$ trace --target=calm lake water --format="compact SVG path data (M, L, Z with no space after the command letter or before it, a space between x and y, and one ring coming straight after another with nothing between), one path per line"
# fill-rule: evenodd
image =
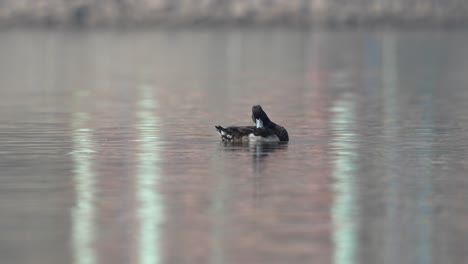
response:
M0 32L0 255L1 263L74 264L123 263L215 264L390 263L468 263L468 33L459 31L445 32L298 31L282 29L231 30L227 29L198 30L76 31L5 30ZM253 104L261 104L272 120L288 128L291 141L286 145L222 145L213 125L251 125L250 110Z

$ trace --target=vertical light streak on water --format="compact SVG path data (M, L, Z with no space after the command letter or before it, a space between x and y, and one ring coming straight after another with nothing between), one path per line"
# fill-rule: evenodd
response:
M139 136L138 143L138 159L136 183L136 196L138 204L137 213L137 219L139 223L138 238L138 258L140 264L156 264L161 262L161 251L159 227L163 220L163 209L162 200L157 190L157 185L160 178L160 148L161 150L159 133L158 128L159 122L158 118L154 113L156 106L153 98L152 87L145 85L139 88L140 99L138 105L138 110L137 115L138 123L137 128Z
M355 105L351 97L341 99L335 103L332 109L332 114L331 125L335 135L332 144L332 148L336 157L334 158L333 175L335 183L333 187L334 191L335 197L332 207L333 235L334 247L334 263L339 264L345 264L358 263L357 251L359 242L358 237L358 210L356 198L357 193L356 186L356 168L355 166L357 155L354 151L356 147L356 136L353 132L353 123L355 112Z
M428 264L432 263L433 241L433 228L432 224L433 214L433 205L431 200L433 195L433 188L432 184L433 168L432 166L434 141L433 137L434 133L433 129L434 125L433 111L433 95L437 85L437 77L440 71L440 53L436 52L441 50L438 46L436 50L428 49L426 58L428 60L425 66L427 69L426 77L421 88L420 93L422 96L422 115L421 119L423 128L420 132L420 140L423 147L419 148L417 152L421 170L418 174L417 183L417 191L416 204L418 216L417 235L417 263L424 264Z
M76 204L72 212L72 227L74 262L76 264L92 264L96 263L96 255L93 246L95 238L95 202L96 176L93 170L93 162L95 149L92 137L92 129L86 128L85 123L88 119L88 113L77 112L73 114L73 151L71 152L74 163L74 179L76 190Z
M385 204L385 217L386 221L384 234L383 263L394 263L400 255L399 245L400 239L399 234L400 224L398 220L398 208L400 203L399 194L400 184L398 175L394 170L393 166L397 166L396 152L397 152L394 141L397 137L398 125L397 118L399 115L398 111L397 88L398 83L397 60L395 37L390 34L383 35L382 51L383 55L382 66L383 75L382 83L383 87L384 113L384 142L388 142L385 146L383 157L385 162L385 175L387 183L384 194Z
M433 230L432 226L433 210L431 201L432 195L432 146L433 142L432 133L432 95L425 95L422 120L425 127L423 130L427 135L423 136L424 144L429 144L429 145L417 151L421 170L418 174L417 181L417 195L416 199L417 217L417 258L417 263L424 264L428 264L432 263L432 236Z

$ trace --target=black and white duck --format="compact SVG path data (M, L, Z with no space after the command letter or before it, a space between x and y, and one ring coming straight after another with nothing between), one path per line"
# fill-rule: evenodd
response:
M271 121L265 112L260 105L256 105L252 107L252 120L257 125L253 126L232 126L224 128L221 126L215 126L215 127L220 135L223 142L245 142L249 141L264 142L285 142L289 141L289 137L286 129L283 127Z

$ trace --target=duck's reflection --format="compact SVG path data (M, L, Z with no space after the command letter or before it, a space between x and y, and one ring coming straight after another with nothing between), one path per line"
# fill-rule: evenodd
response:
M252 201L255 208L262 202L262 187L271 176L266 172L268 167L274 167L274 163L279 160L283 153L287 151L288 147L288 142L253 142L233 143L221 142L220 147L223 151L234 152L243 152L252 156L252 182L253 186L252 195Z
M238 143L224 142L219 143L221 147L224 151L241 152L245 152L252 153L253 165L257 167L266 161L271 154L277 151L283 151L287 150L288 146L288 142L244 142Z

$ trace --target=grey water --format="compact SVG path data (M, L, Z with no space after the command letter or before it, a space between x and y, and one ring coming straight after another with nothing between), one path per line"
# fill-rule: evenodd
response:
M468 33L461 31L349 31L219 28L215 29L75 30L34 30L16 29L0 31L0 262L14 264L168 263L173 264L216 263L249 264L356 263L468 263L468 126ZM261 104L272 120L288 128L290 144L221 144L213 125L251 125L250 110L253 104Z

